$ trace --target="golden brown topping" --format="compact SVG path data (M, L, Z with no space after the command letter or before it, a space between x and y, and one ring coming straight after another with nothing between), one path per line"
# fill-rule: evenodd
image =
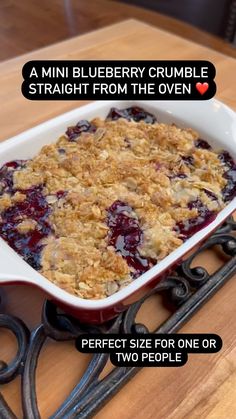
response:
M198 215L197 209L187 204L199 198L209 210L218 211L223 205L221 192L227 182L223 176L225 169L213 151L194 147L194 141L199 135L194 131L160 123L148 124L143 121L137 123L120 118L115 121L106 121L96 118L92 122L97 128L96 132L84 132L74 141L69 141L66 136L59 137L58 143L44 146L38 155L13 174L14 189L19 191L11 196L6 193L0 197L0 208L1 212L18 202L23 202L25 198L23 191L37 185L43 185L43 193L50 208L48 220L53 232L43 242L44 246L41 259L41 273L51 281L67 291L83 298L99 299L111 295L131 282L134 270L109 242L109 228L107 224L107 209L116 201L126 202L133 211L127 215L137 221L142 231L142 240L138 250L141 256L159 261L179 246L182 242L175 229L176 223L183 222ZM36 227L37 222L27 219L18 224L17 230L23 234Z

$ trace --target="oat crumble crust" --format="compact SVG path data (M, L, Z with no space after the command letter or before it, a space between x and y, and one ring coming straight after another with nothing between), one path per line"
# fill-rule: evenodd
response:
M198 216L197 208L188 209L188 203L198 197L211 210L218 212L225 206L221 192L227 182L223 176L225 169L214 151L194 147L194 140L200 137L192 129L181 129L174 125L128 121L122 118L115 121L105 121L101 119L95 119L91 122L98 128L94 133L82 133L76 142L69 141L66 135L60 137L56 144L44 146L38 155L26 163L25 167L15 171L13 176L14 188L23 191L35 185L44 185L43 194L51 208L49 220L54 232L44 240L41 258L41 273L51 281L68 292L87 299L100 299L112 294L132 281L132 271L125 259L108 244L109 227L106 222L108 208L117 200L127 202L133 209L132 216L137 218L143 232L143 240L139 248L140 255L159 261L182 244L182 240L174 229L175 223ZM0 198L0 212L25 199L25 194L18 191L12 195L4 194ZM35 228L37 224L34 220L22 220L17 229L23 233ZM181 156L193 156L195 165L187 164ZM212 192L217 196L217 200L211 200L205 190ZM58 191L67 191L62 197L57 198ZM178 178L179 173L187 175L187 178Z

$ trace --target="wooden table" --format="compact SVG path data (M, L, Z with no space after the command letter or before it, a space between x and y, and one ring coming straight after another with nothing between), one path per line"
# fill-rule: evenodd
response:
M1 0L0 5L0 60L8 59L20 55L56 42L86 33L93 30L102 28L107 25L117 23L126 19L134 18L145 22L154 26L189 39L202 45L205 45L218 51L236 58L236 49L222 39L210 33L205 32L191 25L184 22L143 7L136 7L132 1L130 5L122 1L106 0L89 0L89 8L88 5L88 0L49 0L42 0L38 1L26 0ZM46 31L41 29L46 27Z
M220 353L213 355L190 355L188 364L180 369L170 368L145 368L112 399L95 418L100 419L136 418L181 419L185 418L230 419L236 418L236 327L235 323L236 305L236 277L227 283L199 312L182 330L189 333L200 332L218 333L223 338L224 346ZM0 139L2 140L63 112L83 104L82 102L30 102L23 98L20 91L21 81L21 68L26 61L33 59L206 59L213 62L217 70L217 97L236 110L236 60L183 39L134 20L129 20L34 52L2 63L0 69L1 124ZM77 353L71 343L57 343L49 341L40 358L37 379L37 386L39 402L42 418L48 417L71 390L84 370L89 356ZM45 296L42 292L23 286L5 286L5 306L7 311L24 319L31 328L39 322L41 306ZM167 312L154 299L147 303L139 317L151 328L166 318ZM20 379L0 388L4 396L18 417L22 417L20 405ZM6 332L1 332L0 343L0 359L10 360L14 353L13 337ZM221 260L213 254L209 252L200 258L200 263L206 262L210 271L220 264Z

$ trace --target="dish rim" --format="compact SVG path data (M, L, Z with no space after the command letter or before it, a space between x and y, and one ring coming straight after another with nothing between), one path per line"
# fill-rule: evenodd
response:
M153 267L122 289L110 296L97 300L85 299L69 293L50 281L45 277L31 267L0 237L0 256L3 249L5 257L8 256L11 263L15 260L17 267L21 266L23 271L27 274L13 274L1 273L1 266L0 269L0 283L20 282L29 283L43 289L55 298L65 304L75 308L79 308L95 310L110 307L120 303L145 286L155 278L162 275L172 266L182 258L194 247L209 236L218 226L222 224L229 215L233 213L236 208L236 196L224 209L219 212L214 220L205 227L196 233L190 238ZM41 131L49 130L57 126L58 122L67 121L74 118L78 120L82 118L86 118L86 114L92 113L96 117L96 111L114 106L123 108L137 105L146 108L149 112L169 114L173 115L173 120L179 119L173 112L168 109L178 106L198 107L202 105L210 111L215 106L222 114L222 119L225 113L231 118L236 127L236 115L234 111L221 102L215 99L201 102L187 101L99 101L90 103L62 114L25 131L7 140L0 144L0 159L8 151L15 148L14 146L27 142L37 133ZM232 125L232 134L235 131L233 138L236 144L236 128ZM226 139L225 142L226 149L228 149L228 144ZM182 118L178 117L182 120L184 125L185 116ZM186 119L186 126L189 124Z

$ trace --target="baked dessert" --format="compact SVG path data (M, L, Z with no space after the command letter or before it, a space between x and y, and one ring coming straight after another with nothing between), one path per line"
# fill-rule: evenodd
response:
M200 139L198 133L190 129L182 129L175 125L168 125L158 122L154 116L139 107L131 107L123 110L112 108L105 120L97 118L91 121L79 121L77 125L68 128L65 134L54 144L44 146L38 155L30 160L17 160L6 163L0 170L0 236L35 269L58 286L82 298L93 299L105 298L128 284L170 253L196 232L212 221L220 210L236 195L236 164L227 151L213 149L207 141Z

